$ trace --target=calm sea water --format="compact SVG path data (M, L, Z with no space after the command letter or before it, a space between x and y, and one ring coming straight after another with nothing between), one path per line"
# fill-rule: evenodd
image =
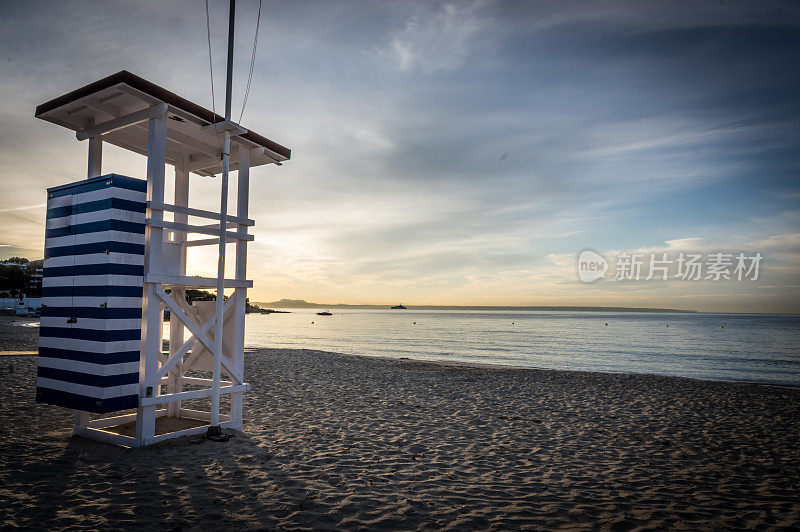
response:
M290 314L247 315L246 346L313 349L379 357L407 357L413 359L468 362L566 370L661 374L715 380L752 382L800 386L800 316L660 313L508 311L331 310L334 316L318 316L315 309L293 309Z

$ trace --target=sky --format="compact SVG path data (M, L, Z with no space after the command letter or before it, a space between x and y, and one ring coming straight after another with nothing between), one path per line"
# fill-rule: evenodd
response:
M559 305L661 307L716 312L800 312L800 38L800 5L795 2L680 1L590 2L570 1L388 2L264 2L252 88L241 124L291 149L293 158L282 166L266 165L251 170L251 217L256 220L248 261L251 300L303 299L324 303L482 305ZM0 257L43 255L45 188L83 179L88 147L63 128L34 118L34 106L124 68L210 109L212 104L205 12L203 1L3 2L0 11L0 159L4 202L0 203ZM238 0L232 109L238 118L245 89L258 7L256 0ZM217 111L223 108L227 1L209 0ZM145 158L108 145L104 149L104 171L144 178ZM190 205L214 209L220 180L192 175ZM583 250L592 250L609 262L605 278L583 283L577 258ZM217 261L211 250L192 249L190 274L213 274ZM701 279L676 278L680 256L700 255ZM668 279L648 274L652 255L668 263ZM638 281L626 267L626 255L644 263ZM739 281L735 267L740 253L748 267L759 266ZM707 277L714 268L726 270L731 279Z

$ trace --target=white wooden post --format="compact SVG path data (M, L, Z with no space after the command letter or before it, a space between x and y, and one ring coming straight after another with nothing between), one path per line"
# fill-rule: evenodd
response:
M158 383L152 381L158 371L158 357L162 348L161 326L162 318L162 309L160 299L156 293L157 283L144 283L143 298L142 340L139 371L140 399L156 396ZM166 113L162 112L157 117L149 119L148 130L147 189L147 201L163 203L165 186L166 142ZM146 230L145 273L162 273L163 228L147 226ZM146 445L155 440L155 415L156 405L139 407L137 413L136 438L138 445ZM163 211L155 209L147 209L147 218L158 221L163 220Z
M181 153L176 161L175 168L175 184L174 205L181 207L188 207L189 183L189 156ZM184 325L177 315L170 313L170 356L174 355L184 343ZM178 393L183 391L183 363L181 359L169 374L167 389L167 393ZM180 263L177 275L186 276L187 236L186 231L175 231L175 241L180 244ZM168 403L168 415L180 418L181 401ZM184 287L173 286L172 295L175 299L184 298L186 291ZM173 219L177 223L188 223L188 215L176 212Z
M102 140L93 138L89 141L88 156L88 169L87 180L100 175L102 152ZM74 431L76 434L81 428L85 428L88 424L90 420L90 413L85 411L75 410ZM73 214L71 220L71 225L74 225L75 215ZM95 121L91 118L90 125Z
M80 428L85 428L88 424L90 420L90 413L83 411L75 410L75 419L74 428L76 432Z
M244 376L244 341L247 288L236 288L234 296L236 298L233 319L233 324L235 328L233 362L240 375ZM238 175L237 198L237 218L248 219L249 201L249 173L250 169L249 160L250 152L240 145L239 153L240 157ZM236 252L235 279L240 280L246 280L247 248L247 240L236 240ZM243 392L232 393L231 419L237 424L237 428L241 428L243 411ZM239 223L237 230L241 233L247 232L248 226Z
M88 171L87 180L102 175L102 148L103 142L101 136L96 136L89 139L88 150Z
M87 180L102 175L102 137L98 135L89 138L88 149L88 165ZM90 126L94 125L94 119L90 119L89 127Z

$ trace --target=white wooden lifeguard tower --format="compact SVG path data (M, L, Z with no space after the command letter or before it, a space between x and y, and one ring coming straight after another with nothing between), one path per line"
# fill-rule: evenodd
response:
M45 254L37 400L76 409L75 434L129 447L146 445L170 438L201 433L217 437L221 428L242 428L243 393L250 389L244 378L244 328L246 292L253 282L246 279L247 242L254 240L247 229L255 224L248 216L250 167L289 160L290 150L230 121L230 66L232 59L232 33L229 29L229 63L226 119L125 70L37 106L36 117L76 131L77 140L88 140L88 179L49 190ZM103 142L147 156L147 181L101 172ZM220 213L189 207L190 173L212 177L221 173ZM212 278L188 275L186 259L188 246L218 246L218 277ZM216 302L188 304L185 298L187 288L215 288ZM236 215L228 214L228 170L238 170ZM165 164L175 165L174 204L165 204ZM225 242L235 242L235 277L225 280ZM211 397L210 412L182 407L183 401ZM164 309L170 310L169 351L162 351ZM220 395L230 394L230 414L220 414ZM188 376L190 370L211 371L211 379ZM190 223L190 219L214 220L213 224ZM224 289L234 290L223 302ZM184 325L192 334L184 339Z

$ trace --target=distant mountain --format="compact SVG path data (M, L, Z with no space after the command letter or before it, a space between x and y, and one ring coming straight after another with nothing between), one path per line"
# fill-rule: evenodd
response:
M408 305L407 308L414 310L494 310L517 311L583 311L606 312L664 312L695 313L697 311L661 308L611 307L550 306L448 306L426 305ZM259 302L258 305L269 308L330 308L373 309L389 309L392 305L364 305L342 304L321 304L309 302L301 299L282 299L274 302Z
M260 302L257 304L268 307L289 308L306 308L324 306L311 303L304 301L306 300L290 299L282 299L278 301L266 303L262 303ZM335 306L334 304L329 306Z

